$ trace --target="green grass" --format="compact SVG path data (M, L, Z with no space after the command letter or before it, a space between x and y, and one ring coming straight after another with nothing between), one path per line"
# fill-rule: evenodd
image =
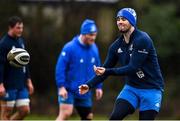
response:
M56 117L54 116L40 115L30 114L32 115L28 115L25 119L26 120L55 120Z
M31 114L24 119L26 120L55 120L56 118L56 116L54 116L40 115ZM94 120L108 120L108 117L99 115L95 115L94 118ZM72 118L71 116L69 120L80 120L80 119L77 115L73 115Z

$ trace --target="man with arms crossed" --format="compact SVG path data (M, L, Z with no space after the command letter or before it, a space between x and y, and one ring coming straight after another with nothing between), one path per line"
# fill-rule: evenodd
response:
M88 92L88 90L92 88L99 83L105 80L107 76L112 75L116 75L125 76L126 83L124 87L117 97L113 111L110 117L110 120L120 120L124 119L127 115L132 114L139 107L139 120L154 120L159 111L161 105L162 95L164 87L164 83L160 68L158 62L156 51L152 41L148 34L144 32L137 29L136 24L137 19L135 10L130 8L122 8L117 14L117 24L119 31L123 35L116 39L116 40L109 48L108 54L103 67L98 67L94 66L94 70L97 76L90 80L86 83L80 86L79 87L79 93L84 94ZM122 66L118 68L113 68L118 61Z

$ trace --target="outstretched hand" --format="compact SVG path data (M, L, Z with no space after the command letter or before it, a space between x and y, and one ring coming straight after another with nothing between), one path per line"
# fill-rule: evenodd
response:
M94 67L94 73L95 71L96 75L100 75L104 74L105 70L105 68L103 67L96 67L94 64L93 69Z
M83 95L84 94L88 92L89 90L89 89L88 85L84 84L82 85L80 85L79 88L79 94Z

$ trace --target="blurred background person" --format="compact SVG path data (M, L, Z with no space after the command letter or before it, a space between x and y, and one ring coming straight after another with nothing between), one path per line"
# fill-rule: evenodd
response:
M13 48L25 48L24 41L25 40L21 37L23 32L23 22L21 18L16 16L12 16L9 20L8 22L9 26L8 32L2 38L0 42L0 87L1 105L1 119L4 120L20 120L22 119L29 114L30 110L29 104L30 102L29 98L29 94L32 94L34 92L34 88L31 80L29 70L27 66L21 67L15 67L11 65L7 59L7 55L9 51ZM14 108L15 107L16 107L16 109L15 113L13 112Z
M85 95L80 95L78 92L78 86L84 83L91 78L94 74L93 69L93 65L100 65L100 61L99 52L97 47L95 43L95 41L97 34L97 27L94 21L95 20L85 19L82 24L80 31L80 35L75 36L73 39L64 46L59 56L56 67L56 82L58 89L59 112L57 119L58 120L63 120L68 119L71 115L73 111L74 106L75 107L81 118L81 120L89 120L93 119L92 106L92 96L91 92L90 92ZM100 83L96 88L95 92L96 94L96 99L99 100L102 96L103 92L101 88L102 86Z

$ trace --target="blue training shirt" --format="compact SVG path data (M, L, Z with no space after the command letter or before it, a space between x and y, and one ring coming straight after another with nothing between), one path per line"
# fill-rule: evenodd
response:
M11 65L9 63L7 59L7 55L9 51L13 48L24 48L24 42L23 38L19 37L20 38L13 38L7 34L1 39L0 44L0 83L3 83L5 87L5 89L21 89L25 87L26 87L26 82L29 77L30 79L29 70L27 67L18 68Z
M97 84L103 81L110 75L123 75L125 76L126 84L127 84L134 87L144 89L153 89L153 88L162 90L163 91L164 87L164 83L157 57L156 51L152 41L148 34L144 32L137 29L136 28L132 34L131 34L129 43L128 44L124 41L124 37L122 36L117 39L109 48L108 54L106 59L103 65L106 69L105 73L104 74L100 76L96 76L87 82L87 85L91 88L95 86ZM113 68L116 64L118 61L121 65L121 67L115 68Z
M100 67L100 59L98 49L95 43L91 45L82 45L84 44L80 43L79 36L76 36L69 42L64 46L59 56L56 66L56 83L58 88L62 87L63 86L69 91L70 91L79 97L81 97L83 98L91 95L91 93L89 93L85 95L80 95L78 92L78 85L79 87L82 83L83 84L95 75L94 71L93 70L93 65L99 65ZM102 85L101 84L96 87L97 88L101 88Z

